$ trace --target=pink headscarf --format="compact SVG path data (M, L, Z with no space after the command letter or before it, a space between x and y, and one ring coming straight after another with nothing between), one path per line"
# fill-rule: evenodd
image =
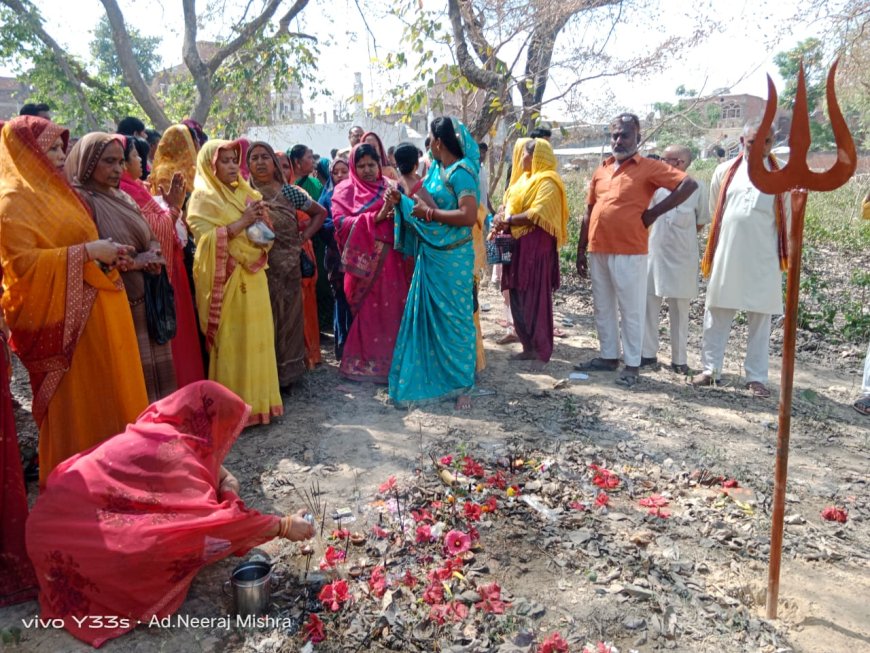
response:
M352 310L356 310L361 299L374 279L384 250L384 244L392 244L394 237L392 220L376 222L376 217L384 203L384 197L388 184L379 165L377 182L366 182L359 177L356 170L356 160L360 148L371 145L360 143L352 149L349 163L350 176L335 188L331 207L336 240L342 255L342 267L345 273L345 288Z
M250 179L250 171L248 167L247 154L250 148L250 141L245 138L239 138L236 142L240 144L241 149L239 165L240 165L240 174L246 181Z
M378 166L378 179L374 182L363 181L358 175L356 169L356 160L357 152L365 144L361 142L352 149L348 164L350 173L348 178L336 186L332 201L332 212L335 220L340 216L355 216L365 211L372 210L379 210L383 203L383 196L388 186L382 172L382 162Z

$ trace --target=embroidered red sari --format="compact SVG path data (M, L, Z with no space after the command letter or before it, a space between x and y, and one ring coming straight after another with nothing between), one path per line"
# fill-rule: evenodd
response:
M213 381L198 381L149 406L126 431L60 464L50 477L27 522L28 551L39 577L41 617L63 619L70 634L96 647L132 629L138 622L171 615L180 607L197 572L206 565L234 554L239 555L275 536L279 518L251 510L232 492L217 493L221 463L247 422L251 409L237 395ZM116 628L94 628L91 620L72 619L89 615L112 616L131 621Z
M183 246L178 237L173 219L169 211L164 209L150 194L142 181L132 178L126 170L122 176L120 189L130 195L137 204L160 244L163 255L167 262L166 271L174 292L176 309L177 331L176 335L171 341L171 349L177 384L180 387L205 378L199 343L199 332L193 305L193 300L184 265Z
M4 333L0 332L0 607L33 599L36 595L37 585L33 569L25 549L24 534L28 511L26 494L9 385L9 363Z

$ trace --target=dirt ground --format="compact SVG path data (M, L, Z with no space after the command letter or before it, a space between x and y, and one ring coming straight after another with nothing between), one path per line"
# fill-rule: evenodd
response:
M481 529L482 555L490 578L497 580L517 611L504 643L474 644L458 638L449 651L529 651L531 641L515 635L524 629L539 638L559 630L579 652L583 642L608 641L622 651L788 651L820 653L870 650L870 486L870 422L849 407L859 390L864 347L856 345L803 347L798 356L790 456L786 530L779 620L767 622L764 611L777 412L777 399L753 399L739 382L746 331L738 324L728 346L725 387L694 389L667 368L644 372L642 382L630 390L615 385L613 373L594 374L587 380L567 380L574 365L597 354L589 288L568 283L556 294L557 321L568 337L557 340L552 362L541 372L507 358L518 346L497 346L502 297L489 287L481 294L488 363L478 386L497 391L494 396L475 398L472 410L458 414L450 402L406 411L391 407L384 388L341 380L331 354L331 340L323 343L325 361L285 403L286 416L271 425L244 431L225 463L241 481L243 499L262 511L288 512L301 506L298 490L318 481L330 506L349 506L360 530L372 520L370 507L379 485L391 475L404 479L433 475L430 458L465 450L485 460L521 455L551 460L552 469L540 477L552 494L587 491L587 463L605 464L625 478L625 491L613 493L607 511L535 521L533 513L507 512ZM231 632L220 628L168 629L142 627L104 646L108 652L170 651L298 651L302 640L276 631ZM199 616L224 616L231 608L220 587L238 560L230 559L203 570L194 582L181 613ZM55 652L90 649L62 631L25 629L15 650ZM659 520L637 507L637 499L652 491L670 497L672 517ZM8 628L37 613L36 602L0 610L0 628ZM697 367L703 295L693 303L689 364ZM296 545L272 542L260 550L292 569ZM821 520L820 510L836 503L850 512L845 525ZM709 476L737 479L741 491L728 495L702 481ZM780 328L774 334L770 387L778 393ZM24 448L34 445L33 430L23 409L18 416ZM663 313L660 362L671 362ZM14 389L26 408L28 402L19 370ZM375 643L355 650L383 650Z

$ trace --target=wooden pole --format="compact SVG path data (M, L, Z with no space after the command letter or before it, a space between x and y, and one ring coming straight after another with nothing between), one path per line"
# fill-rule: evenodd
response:
M807 195L807 189L791 190L792 217L789 238L788 262L780 396L774 486L769 568L766 613L768 619L776 619L782 551L791 416L800 282L804 217Z

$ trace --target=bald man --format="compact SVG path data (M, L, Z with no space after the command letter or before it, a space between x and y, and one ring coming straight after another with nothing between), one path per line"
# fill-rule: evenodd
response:
M670 330L671 352L671 369L676 373L684 375L688 374L687 347L690 300L698 295L699 248L697 234L710 220L706 186L700 184L686 201L663 214L651 227L649 235L648 272L646 316L641 363L642 367L657 364L657 353L659 345L659 316L663 298L667 299ZM691 151L686 146L672 145L665 149L661 161L685 173L692 161ZM664 200L670 193L661 187L653 196L652 206Z
M760 140L768 169L779 166L771 154L774 133L758 134L758 123L748 123L741 137L742 152L735 158L720 164L713 173L709 196L712 224L701 269L710 278L707 286L702 347L703 371L692 379L693 386L716 385L722 372L725 352L734 316L739 311L745 311L748 330L747 348L743 368L746 380L745 386L754 397L769 398L771 393L767 386L769 369L769 343L772 315L783 314L782 271L786 266L787 230L789 218L789 203L786 195L769 195L758 190L749 178L745 157L755 140Z

